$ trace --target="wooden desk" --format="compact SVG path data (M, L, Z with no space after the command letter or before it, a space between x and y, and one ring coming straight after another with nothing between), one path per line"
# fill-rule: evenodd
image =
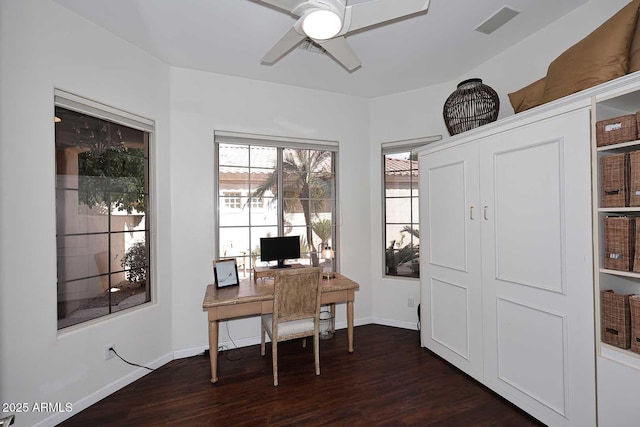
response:
M207 311L209 326L209 340L211 375L211 382L215 383L218 379L217 373L218 337L219 321L242 317L259 315L273 312L273 280L266 278L257 283L248 278L241 281L239 286L228 287L217 289L214 284L207 285L203 303L203 311ZM337 273L335 278L322 281L322 304L347 303L348 342L348 351L353 353L353 305L355 297L355 291L359 289L359 284Z

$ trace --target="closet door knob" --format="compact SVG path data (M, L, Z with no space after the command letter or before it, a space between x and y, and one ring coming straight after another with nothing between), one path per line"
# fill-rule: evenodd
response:
M469 210L470 220L474 220L473 211L473 206L470 206Z
M487 210L488 206L484 206L483 211L484 220L488 220Z

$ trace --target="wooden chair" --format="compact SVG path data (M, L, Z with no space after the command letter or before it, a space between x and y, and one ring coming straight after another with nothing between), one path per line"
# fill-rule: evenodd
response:
M274 272L274 293L273 314L262 315L261 356L265 356L265 333L269 335L272 345L272 355L274 386L278 386L277 343L282 341L313 336L314 346L315 367L316 375L320 375L319 356L319 317L321 302L321 284L320 279L322 272L322 266L313 268L295 268L278 270Z

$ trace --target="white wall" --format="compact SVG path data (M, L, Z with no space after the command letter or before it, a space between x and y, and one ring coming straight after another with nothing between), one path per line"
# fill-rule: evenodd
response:
M73 402L75 411L82 409L87 397L110 393L127 379L135 378L142 370L131 367L115 359L104 361L104 347L113 342L123 356L138 363L156 365L164 362L171 353L171 241L169 139L169 68L163 63L47 0L1 0L0 5L0 388L0 403ZM60 88L156 120L157 124L156 152L158 169L155 226L158 251L155 296L157 304L117 315L112 319L74 328L71 332L57 333L57 323L54 131L54 88ZM16 426L29 426L45 419L48 425L60 420L64 413L17 413Z
M544 76L550 62L565 50L584 37L627 4L629 0L591 0L567 15L485 63L448 83L373 99L371 103L371 207L372 240L371 253L372 260L373 316L376 322L399 326L412 327L417 320L416 310L406 306L409 298L419 301L420 293L418 280L384 278L381 267L383 250L382 243L381 178L380 143L385 142L441 134L446 138L448 134L442 118L442 108L447 97L455 90L458 83L468 78L481 78L483 82L494 88L500 97L501 105L499 118L514 115L507 94L523 87Z
M171 74L172 209L173 229L173 324L174 348L189 353L208 346L207 319L201 308L206 285L212 282L211 262L214 256L214 184L213 131L220 130L339 141L339 196L340 210L338 217L341 271L362 285L356 294L355 317L357 322L362 322L371 315L369 210L371 205L369 183L361 165L368 160L369 133L369 107L366 99L172 67ZM230 321L220 326L220 343L228 341L227 326L232 339L242 345L259 342L259 322L257 318ZM337 311L337 323L347 321L343 304Z

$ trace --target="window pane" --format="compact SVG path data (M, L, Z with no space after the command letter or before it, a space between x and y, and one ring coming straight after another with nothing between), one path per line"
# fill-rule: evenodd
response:
M234 257L240 255L250 252L250 244L249 227L226 227L219 229L219 243L220 241L219 254L220 258Z
M259 168L276 169L277 163L277 149L274 147L262 147L252 146L250 149L250 163L253 168Z
M125 270L132 273L131 277L127 274L126 280L135 281L144 281L146 276L144 272L136 271L149 265L147 260L148 251L146 243L147 233L143 231L141 232L111 233L111 240L110 255L112 260L111 265L111 272L114 274ZM120 280L125 280L124 274Z
M94 302L98 304L104 302L105 305L109 304L111 308L112 313L136 306L144 303L150 301L148 294L146 282L116 281L112 275L112 282L110 292Z
M411 214L412 198L386 198L386 219L387 223L411 223Z
M222 167L221 165L219 173L219 195L221 196L230 192L247 193L249 192L249 168L243 167Z
M132 306L151 300L146 282L129 280L128 274L139 270L121 265L133 241L142 241L145 263L139 275L147 276L149 261L146 206L149 199L148 174L149 133L56 106L54 114L62 120L55 124L56 210L58 285L58 328L96 318L127 307L119 304L115 306L111 291L114 284L119 286L124 282L133 282L131 293L141 294Z
M91 208L85 205L78 205L78 194L77 190L56 189L56 208L57 212L56 221L56 233L59 235L104 232L108 232L109 220L109 216L106 210L103 206L98 206Z
M220 226L232 226L249 225L249 214L250 214L248 206L245 206L240 192L227 192L224 196L220 198L219 202L220 214L219 218Z
M95 304L95 300L105 295L105 291L108 287L108 276L96 277L63 283L58 283L58 329L84 322L108 314L108 307L103 304Z
M267 197L272 197L275 195L274 191L277 185L277 171L273 169L254 168L252 166L250 176L249 190L252 195Z
M247 146L230 144L218 144L219 160L219 166L241 166L248 167L249 163L249 151Z
M252 204L251 211L251 224L255 226L277 226L278 222L278 206L276 198L264 198L262 199L251 199L250 202Z
M72 236L57 236L57 249L58 281L63 282L105 274L109 274L108 236L107 232L100 234L87 234Z

